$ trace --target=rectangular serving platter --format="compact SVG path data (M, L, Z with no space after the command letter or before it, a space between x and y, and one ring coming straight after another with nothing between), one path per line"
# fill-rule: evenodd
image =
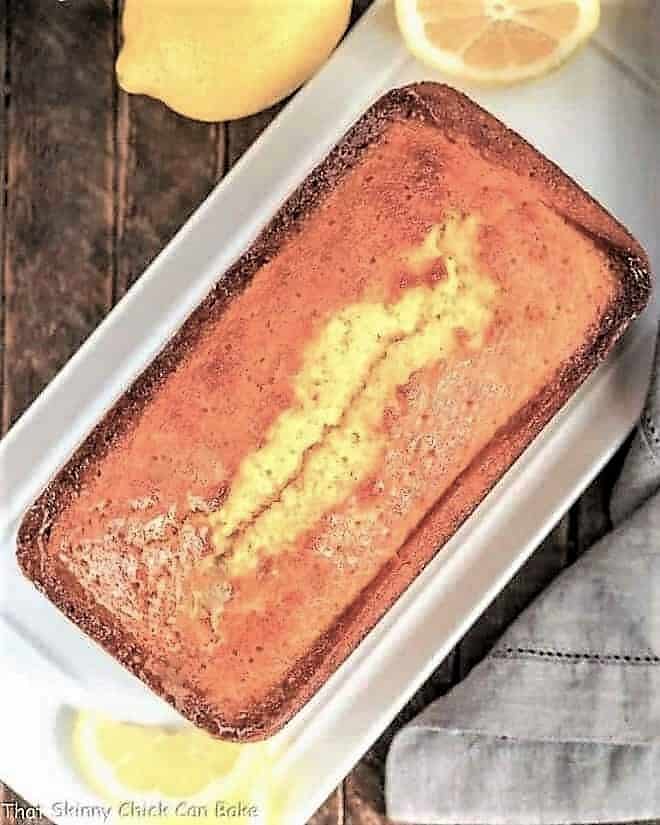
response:
M14 558L15 533L21 514L103 414L150 361L291 192L375 98L389 89L418 79L440 79L411 59L399 38L390 2L376 2L318 75L289 103L3 440L0 455L0 777L59 823L81 821L53 806L64 798L91 805L100 802L77 780L67 752L67 705L97 706L99 696L121 716L130 704L133 717L148 722L168 712L162 703L68 621L21 577ZM339 670L272 743L278 756L277 780L288 787L286 825L305 822L489 604L627 436L641 411L653 355L658 310L655 299L618 347L544 431ZM652 82L616 52L617 32L607 28L607 16L601 36L563 69L533 84L499 91L464 90L552 158L626 224L648 250L656 270L660 269L660 249L656 235L660 158L655 136L660 126L660 98Z

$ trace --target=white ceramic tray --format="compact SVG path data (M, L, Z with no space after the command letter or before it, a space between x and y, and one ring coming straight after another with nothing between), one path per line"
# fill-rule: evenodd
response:
M390 3L384 0L373 7L314 80L299 93L198 210L138 282L8 434L0 446L0 776L58 823L81 821L53 806L66 799L85 805L98 802L76 779L66 750L66 705L99 707L122 716L147 722L172 717L173 712L67 621L21 577L14 559L15 530L23 510L133 378L142 370L293 189L379 93L418 79L438 79L408 56L398 36ZM656 314L655 305L635 325L621 345L537 439L472 516L321 691L276 738L282 754L278 769L291 789L286 825L303 824L492 600L625 438L641 410L652 357ZM467 91L555 160L628 225L649 250L656 269L660 269L660 247L656 238L659 102L651 84L616 53L617 31L604 29L602 37L560 71L539 82L507 91Z

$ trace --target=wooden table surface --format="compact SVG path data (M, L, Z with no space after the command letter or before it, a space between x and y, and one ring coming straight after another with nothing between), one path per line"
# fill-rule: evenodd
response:
M120 41L119 0L77 0L60 5L53 0L0 0L0 77L4 77L4 104L0 121L0 163L5 196L0 201L0 259L3 295L0 325L2 353L2 432L6 431L61 368L215 184L225 174L279 110L277 106L261 114L232 123L204 124L184 119L151 99L127 96L116 87L113 68ZM383 760L393 732L434 697L446 692L479 660L510 621L565 566L608 527L607 499L620 460L616 458L543 544L519 574L394 723L313 818L314 825L386 825L382 795ZM356 0L353 18L357 19L371 0ZM12 791L0 784L0 799L15 800ZM0 733L0 747L10 747Z

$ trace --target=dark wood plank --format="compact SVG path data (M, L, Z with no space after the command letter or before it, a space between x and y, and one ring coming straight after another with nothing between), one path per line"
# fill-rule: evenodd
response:
M608 532L611 527L611 521L609 515L609 501L613 482L608 467L585 491L574 507L573 516L575 521L573 551L571 562Z
M351 25L353 25L362 15L368 8L372 4L373 0L353 0L353 3L351 13Z
M312 817L308 821L307 825L343 825L344 819L344 798L341 784L328 798Z
M0 0L0 110L2 114L0 121L0 365L4 364L5 295L5 277L4 273L5 251L6 182L7 170L7 162L6 147L8 135L8 128L7 109L9 101L9 83L7 53L9 33L8 0ZM2 410L5 385L4 369L0 369L0 411ZM2 417L0 413L0 435L2 435Z
M50 825L50 821L46 818L36 806L32 806L25 800L16 794L7 786L0 783L0 825L19 825L21 822L24 825Z
M13 3L2 0L3 54L14 71L0 67L5 87L0 145L3 172L2 255L4 293L2 430L9 426L77 348L109 309L112 284L112 209L114 19L111 9L90 1L70 7L43 4L35 0ZM22 805L18 819L4 808L4 822L22 821L26 805L7 788L1 787L1 801ZM45 823L45 817L29 821Z
M113 109L114 19L110 8L91 0L68 4L53 4L32 0L11 4L9 58L13 69L7 118L9 133L7 149L7 202L4 276L6 289L3 424L9 426L89 334L110 307L112 273L114 124Z
M0 781L0 825L10 825L11 806L14 801L13 795L8 787Z
M222 177L226 166L224 125L203 123L186 119L170 110L162 103L145 97L129 96L122 92L119 96L117 133L118 163L116 183L118 198L117 218L115 299L121 297L206 196L218 178Z
M5 242L6 190L7 162L6 147L8 135L8 128L7 109L9 101L9 82L7 57L9 33L8 0L0 0L0 17L2 24L0 31L0 77L2 84L2 99L0 103L2 114L0 122L0 363L4 364L5 295ZM0 782L0 825L9 825L10 807L14 800L13 795L7 786ZM0 372L0 411L3 407L3 402L5 386L5 376L3 368ZM0 417L0 435L3 430L1 416Z
M612 526L609 514L609 503L614 485L621 471L622 464L629 449L632 439L631 435L599 475L585 491L574 507L576 523L575 530L575 557L580 555L608 532Z
M366 760L362 760L345 780L345 796L344 825L392 825L392 822L385 814L382 774Z

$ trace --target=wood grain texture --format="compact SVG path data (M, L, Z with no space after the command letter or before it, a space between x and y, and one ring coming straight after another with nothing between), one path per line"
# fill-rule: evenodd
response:
M8 129L7 110L9 102L9 83L7 55L9 36L8 0L0 0L0 155L0 436L4 433L2 415L5 381L4 359L5 329L5 236L7 160L6 147L8 135Z
M573 513L575 522L574 539L570 561L575 559L600 539L611 529L612 525L609 513L609 503L614 485L621 471L623 461L632 441L631 435L622 447L594 481L589 486L573 508Z
M144 96L128 95L116 87L115 181L115 232L113 301L120 299L207 195L226 169L224 124L212 124L191 120L177 114L158 101ZM116 33L115 48L118 54L122 41L121 21L124 0L115 0Z
M210 124L189 120L173 112L157 101L144 97L127 95L121 91L118 98L116 191L117 196L114 300L122 296L203 200L225 171L225 125Z
M311 818L306 825L343 825L344 819L344 801L343 782L328 798Z
M344 820L345 825L392 825L392 821L385 815L382 775L368 760L363 759L345 780L345 797Z
M3 423L5 428L18 416L86 338L110 307L111 289L113 214L112 184L113 166L113 97L114 21L110 9L92 1L59 6L55 15L49 4L36 0L7 3L11 35L8 58L12 67L10 104L6 113L8 127L4 278L6 308L5 327Z
M51 825L49 820L41 814L39 810L14 792L7 786L0 783L0 825L20 825L24 823L27 825Z

